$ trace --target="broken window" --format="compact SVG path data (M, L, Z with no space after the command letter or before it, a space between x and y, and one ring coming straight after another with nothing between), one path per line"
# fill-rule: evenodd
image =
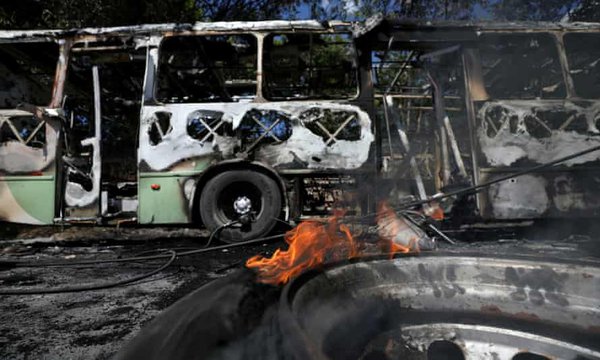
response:
M272 110L251 110L246 113L239 126L240 136L243 140L244 144L250 144L259 141L265 143L278 143L286 140L292 135L292 127L288 116L280 112Z
M588 33L569 33L564 36L565 47L571 75L577 95L584 98L596 99L600 97L600 34Z
M316 98L323 98L342 99L357 96L357 69L354 49L351 36L347 34L295 34L275 34L267 36L265 40L264 57L264 71L265 77L264 94L267 99L274 100Z
M159 111L154 113L151 122L148 132L149 132L149 138L151 145L156 145L162 142L163 138L172 131L171 119L172 113Z
M485 110L481 113L486 135L490 138L495 138L497 135L507 131L516 135L522 135L524 130L533 137L539 139L551 137L555 131L565 131L574 132L582 134L588 134L588 125L586 115L575 109L555 104L547 106L532 105L519 107L502 105L502 103L487 104Z
M21 104L30 104L44 106L50 103L58 55L58 45L51 42L43 43L10 43L0 44L0 108L14 108Z
M547 99L564 98L566 94L564 81L555 40L550 34L485 34L481 36L480 49L484 81L487 92L492 98L501 99L523 99L540 98Z
M33 116L14 116L0 123L0 144L1 144L11 141L16 141L28 146L38 148L43 148L46 142L45 131L45 121L40 120Z
M373 67L372 65L372 73L374 81L374 88L377 93L384 93L388 88L398 73L399 70L404 69L395 84L390 90L390 94L399 93L420 93L426 91L429 87L429 81L424 73L421 65L417 58L421 51L413 50L390 50L388 51L374 51L372 54Z
M252 100L256 94L257 44L256 38L252 35L217 35L213 36L180 36L167 38L161 43L158 72L158 83L156 96L159 101L169 103L218 102L247 101Z
M431 42L410 44L396 43L392 49L372 52L374 86L376 93L376 102L383 111L382 97L389 87L388 97L390 106L387 119L382 110L378 116L383 125L382 140L382 154L391 169L400 169L398 179L412 179L411 171L405 171L406 157L413 156L418 170L426 188L435 191L434 184L439 175L440 157L436 155L439 147L438 134L443 131L436 115L434 80L442 96L440 103L444 106L443 112L447 115L462 154L469 154L469 136L468 123L464 106L465 102L464 93L465 85L463 76L464 72L460 55L461 49L454 44L440 44ZM410 152L409 154L400 136L406 135ZM451 163L451 172L459 174L459 167L453 168ZM396 76L399 76L393 87L389 88ZM463 155L463 163L469 162Z
M231 124L223 120L222 117L223 113L221 112L205 110L199 110L194 112L188 117L187 130L188 134L193 138L201 142L212 141L215 135L223 136L223 135L231 133Z
M323 138L323 141L329 146L340 140L356 141L360 140L361 132L361 127L356 113L347 111L334 111L327 109L320 109L317 108L306 111L300 115L300 119L309 130L315 134Z

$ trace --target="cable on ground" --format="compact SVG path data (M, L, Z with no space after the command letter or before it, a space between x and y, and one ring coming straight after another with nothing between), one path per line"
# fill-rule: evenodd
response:
M72 261L52 262L36 262L14 261L0 261L0 267L11 268L19 267L23 268L54 267L63 267L112 263L118 263L142 261L161 259L171 257L167 254L162 254L160 255L139 256L126 258L107 259ZM191 250L185 251L178 253L176 251L176 256L179 257L203 253L248 245L259 243L279 238L284 236L284 234L279 234L266 237L259 238L241 242Z
M172 250L166 250L168 254L160 255L163 257L169 257L168 261L159 267L149 272L123 280L113 282L92 284L77 286L69 286L50 288L33 288L17 290L0 290L0 296L5 295L24 295L47 294L67 293L78 292L107 289L129 284L152 276L160 272L170 266L178 256L176 252Z

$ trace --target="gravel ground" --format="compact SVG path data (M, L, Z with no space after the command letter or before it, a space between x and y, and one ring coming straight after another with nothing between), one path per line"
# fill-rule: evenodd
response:
M108 359L145 324L178 299L211 280L224 276L243 265L245 259L257 253L269 253L282 243L271 243L223 250L179 258L167 269L151 277L130 285L101 290L70 293L38 295L0 295L0 359ZM80 237L76 237L77 231L71 230L67 233L46 233L42 230L34 230L42 237L31 237L25 241L0 241L0 261L56 261L127 257L161 248L173 248L183 250L202 247L206 241L205 233L193 238L185 237L190 231L167 229L140 229L115 233L115 229L83 229ZM113 282L151 271L165 263L164 259L141 263L115 263L82 267L0 268L0 292L5 290L72 286Z

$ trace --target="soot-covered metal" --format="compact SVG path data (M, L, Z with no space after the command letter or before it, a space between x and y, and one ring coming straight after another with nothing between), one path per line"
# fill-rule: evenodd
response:
M373 212L382 197L393 205L483 183L526 168L550 162L599 144L597 86L598 69L593 45L598 43L598 24L505 23L485 24L448 22L414 23L376 17L363 22L278 21L147 25L96 29L0 32L0 73L7 79L0 93L0 196L2 220L38 224L85 221L97 222L126 219L143 224L180 223L205 223L199 209L206 205L201 195L218 175L243 170L269 177L281 208L267 210L286 220L311 216L337 202L356 214ZM461 198L460 221L586 217L598 215L598 152L591 152L562 163ZM348 179L344 191L316 190L314 185L330 178Z

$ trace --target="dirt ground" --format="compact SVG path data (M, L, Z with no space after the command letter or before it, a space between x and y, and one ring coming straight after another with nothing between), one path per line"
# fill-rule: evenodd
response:
M177 258L171 266L154 276L129 285L94 291L41 295L0 295L0 355L0 359L108 359L114 354L146 324L163 310L187 294L215 279L226 276L243 265L246 259L258 253L269 255L277 248L284 245L281 240ZM182 251L204 247L209 234L203 230L179 228L147 228L71 227L63 229L55 227L17 227L0 225L0 294L4 291L100 284L126 279L155 269L165 263L165 258L148 262L132 262L70 267L10 267L9 261L22 261L31 262L125 258L167 248ZM487 244L484 251L503 253L544 252L552 256L570 253L598 258L600 254L596 235L600 230L600 224L582 226L572 222L558 225L552 222L526 228L504 225L499 229L491 229L486 226L472 226L456 231L446 231L448 235L459 241L458 245L438 244L450 251L481 251L482 244ZM558 243L539 243L537 239L551 237L562 240Z
M168 268L153 276L130 285L101 290L71 293L36 295L0 295L0 359L108 359L143 326L164 309L185 295L212 280L226 275L243 264L245 259L257 253L269 253L282 244L277 242L268 243L223 250L179 258ZM4 230L4 240L0 242L0 261L24 261L33 262L116 258L149 253L155 249L170 248L181 251L203 247L207 240L207 232L194 229L156 229L71 228L61 231L55 228L18 229L11 234ZM0 267L0 291L100 284L117 281L151 271L165 263L165 258L148 262L130 263L114 263L73 267L18 268ZM8 240L12 235L26 240L20 241Z

